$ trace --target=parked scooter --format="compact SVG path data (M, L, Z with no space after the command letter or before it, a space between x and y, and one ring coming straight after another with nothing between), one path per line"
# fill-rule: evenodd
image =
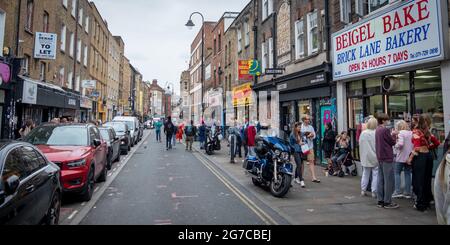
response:
M290 189L293 176L293 165L290 161L291 149L290 145L281 139L274 137L258 137L256 141L255 157L250 155L245 159L243 167L252 175L252 181L255 186L262 187L268 187L272 195L279 198L284 197Z
M214 135L212 135L212 131L211 128L207 128L206 132L206 136L207 142L206 140L205 148L206 154L211 155L215 154L214 153L214 151L220 151L221 149L221 141L223 138L223 137L220 130L215 130Z

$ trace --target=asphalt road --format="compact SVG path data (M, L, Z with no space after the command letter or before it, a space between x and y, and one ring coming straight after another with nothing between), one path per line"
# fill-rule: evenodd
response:
M93 225L259 225L272 224L265 211L242 193L239 187L235 185L219 172L215 170L197 153L186 152L183 145L177 144L176 149L166 152L164 143L157 143L152 133L136 150L118 171L112 182L103 186L103 192L89 204L85 204L77 213L79 222L73 222L77 219L71 216L72 224Z

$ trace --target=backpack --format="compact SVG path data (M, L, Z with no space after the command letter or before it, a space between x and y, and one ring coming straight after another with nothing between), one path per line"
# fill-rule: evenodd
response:
M187 126L185 130L185 134L188 136L194 136L194 131L193 126Z
M174 127L173 123L169 122L168 124L167 122L167 130L169 133L173 133L174 129Z

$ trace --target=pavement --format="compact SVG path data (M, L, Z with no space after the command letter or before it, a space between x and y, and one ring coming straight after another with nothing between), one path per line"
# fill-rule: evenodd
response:
M269 206L292 224L297 225L437 225L436 214L434 210L429 210L423 213L416 211L413 207L414 203L412 200L400 199L395 199L395 202L399 204L401 208L394 210L389 210L381 209L376 206L377 201L371 197L361 197L360 182L360 177L353 177L347 176L343 178L335 177L326 175L323 167L316 167L316 172L323 183L318 184L313 183L309 173L309 167L305 168L305 182L308 187L304 189L294 183L289 193L283 198L276 198L272 196L266 191L253 185L251 179L242 167L242 159L235 159L236 164L230 164L230 160L229 149L226 142L222 142L222 150L208 157L216 166L224 172L268 206ZM199 151L198 142L195 149Z

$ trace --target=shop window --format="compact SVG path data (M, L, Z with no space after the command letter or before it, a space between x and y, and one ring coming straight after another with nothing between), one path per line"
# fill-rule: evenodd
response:
M383 113L385 112L384 105L383 101L384 97L383 95L374 95L376 96L371 96L366 98L366 112L370 115L377 117L379 113Z
M378 94L382 92L381 79L381 78L376 77L378 78L374 78L368 79L366 81L366 94Z
M363 82L361 81L356 81L347 84L347 96L351 97L354 96L358 96L363 95Z
M364 114L363 109L363 100L360 98L350 98L348 102L349 123L348 127L352 129L356 129L357 127L363 123Z
M428 114L432 120L432 124L431 129L433 134L440 139L442 143L446 138L445 132L444 113L443 106L442 91L433 91L431 92L424 92L415 94L415 99L416 109L415 114Z
M410 107L411 103L410 98L410 94L408 93L403 93L405 94L390 95L388 98L388 106L389 116L394 120L404 120L408 122L411 120Z
M311 112L311 106L309 101L300 101L299 103L298 101L298 106L299 114L298 112L299 118L299 120L302 120L302 118L308 115L312 115Z
M415 84L415 89L418 90L425 89L440 88L442 87L441 72L439 67L436 68L426 69L419 70L415 72L414 82Z

